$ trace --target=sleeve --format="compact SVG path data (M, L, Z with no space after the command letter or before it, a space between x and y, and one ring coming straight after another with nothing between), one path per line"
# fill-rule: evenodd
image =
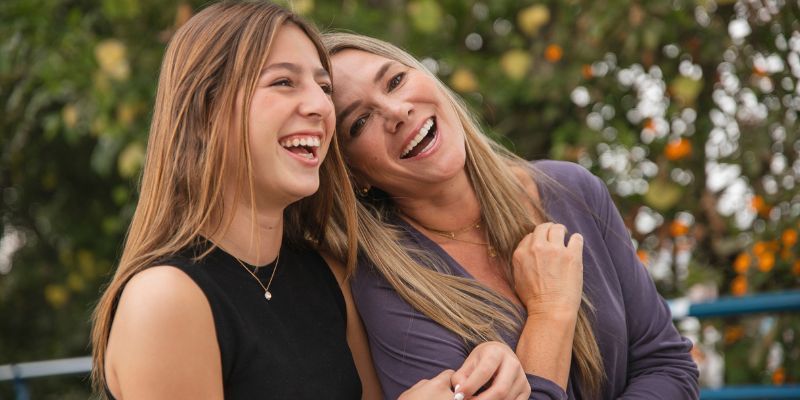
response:
M458 370L463 364L471 350L462 339L413 308L399 296L395 290L376 272L370 270L368 266L360 264L351 283L354 300L367 332L371 353L376 371L382 387L384 399L395 399L403 392L423 379L430 379L446 369ZM537 376L527 375L532 391L530 399L566 399L568 394L555 383Z
M668 306L658 293L646 269L640 262L634 251L629 233L604 183L584 170L593 180L595 203L600 214L601 227L606 245L619 279L622 292L628 338L628 364L625 391L620 395L620 399L698 399L698 370L690 354L693 343L680 335L673 324Z
M458 337L414 309L398 295L392 287L378 274L365 265L359 265L351 282L351 286L356 306L366 329L374 365L386 399L395 399L403 392L423 379L430 379L446 369L458 369L463 363L469 351L464 342Z

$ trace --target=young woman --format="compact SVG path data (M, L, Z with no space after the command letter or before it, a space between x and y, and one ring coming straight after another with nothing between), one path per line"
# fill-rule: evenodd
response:
M334 136L335 123L328 60L315 30L292 14L268 2L222 2L202 10L175 33L164 56L141 185L141 192L118 269L95 310L93 337L95 384L108 397L119 399L245 399L376 398L380 395L360 322L352 306L343 265L320 257L320 251L353 265L355 259L354 200ZM497 375L491 386L527 394L529 388L518 385L525 378L518 361L507 345L495 343L475 351L460 370L432 374L402 396L406 399L452 399L456 383L482 384Z
M488 340L505 340L517 353L532 388L532 398L648 398L680 399L698 397L697 370L690 356L691 343L679 335L672 324L669 312L633 251L627 231L603 183L577 165L552 161L527 163L485 137L461 100L409 54L386 42L359 35L336 33L322 37L332 58L338 131L344 155L360 199L358 207L360 259L352 284L353 295L366 328L375 365L386 397L393 397L420 378L461 364L475 345Z

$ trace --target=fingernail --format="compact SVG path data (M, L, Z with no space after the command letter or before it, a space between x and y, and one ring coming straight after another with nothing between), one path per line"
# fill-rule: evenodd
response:
M460 392L459 391L459 390L461 386L460 384L456 384L453 390L455 392L453 400L463 400L464 398L464 394Z

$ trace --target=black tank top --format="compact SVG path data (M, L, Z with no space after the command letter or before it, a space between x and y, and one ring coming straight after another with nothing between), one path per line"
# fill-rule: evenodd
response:
M229 254L218 248L196 264L192 261L193 251L189 250L163 261L162 265L172 265L184 271L203 291L211 306L221 357L225 399L361 399L361 384L346 339L346 309L344 299L334 275L320 255L312 250L293 247L284 244L281 250L278 267L270 289L273 298L267 302L262 288L248 272ZM259 268L257 274L263 284L267 284L275 263Z

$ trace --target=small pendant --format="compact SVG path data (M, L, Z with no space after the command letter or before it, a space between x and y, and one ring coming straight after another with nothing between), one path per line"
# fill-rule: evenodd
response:
M272 297L272 293L270 291L266 291L264 295L265 299L269 301Z

